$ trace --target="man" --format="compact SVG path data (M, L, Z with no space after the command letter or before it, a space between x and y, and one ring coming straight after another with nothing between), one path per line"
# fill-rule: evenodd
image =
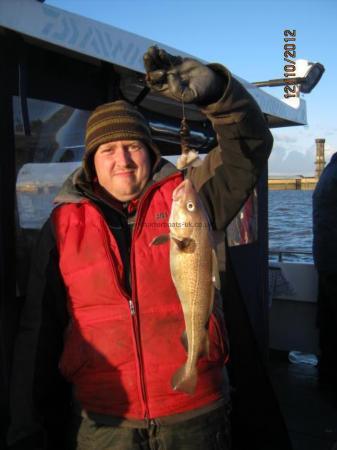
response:
M183 173L161 158L144 117L124 100L100 105L89 118L86 131L86 145L82 168L69 178L57 199L59 204L42 230L34 260L28 296L17 341L12 384L12 423L9 435L9 443L29 442L42 426L47 431L50 448L62 448L62 429L68 417L64 378L74 387L73 395L82 417L76 445L77 449L197 449L230 448L228 422L228 388L224 368L228 355L225 325L220 303L216 302L209 322L210 352L208 357L201 357L198 366L198 385L193 395L172 390L170 377L186 361L186 352L180 341L184 325L182 310L169 271L169 246L149 246L154 237L167 231L173 190L183 181ZM249 195L265 165L272 146L272 138L264 118L255 101L224 67L217 65L206 66L194 60L174 57L152 46L144 56L148 83L151 89L169 97L198 105L211 121L217 134L218 146L209 153L201 166L189 169L189 177L200 194L214 230L224 230ZM57 365L63 377L59 377Z
M337 277L337 153L335 153L321 175L313 194L313 253L315 265L318 272L319 281L318 296L318 319L320 354L318 369L319 369L319 381L322 386L332 387L337 395Z

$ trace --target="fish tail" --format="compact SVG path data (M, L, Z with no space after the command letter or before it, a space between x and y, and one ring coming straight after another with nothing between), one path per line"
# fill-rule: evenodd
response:
M187 371L186 364L178 369L173 376L171 382L173 389L184 392L190 394L194 394L197 382L197 370L195 366L192 371Z

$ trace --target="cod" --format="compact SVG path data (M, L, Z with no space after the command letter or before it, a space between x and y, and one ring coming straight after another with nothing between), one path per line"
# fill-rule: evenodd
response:
M158 245L170 240L170 268L172 279L179 297L182 307L185 323L185 330L181 339L187 353L187 361L173 376L171 382L173 389L190 394L194 394L197 383L197 364L199 356L209 356L209 347L208 324L213 307L214 289L220 287L216 256L211 238L209 221L200 199L190 180L186 179L177 186L172 195L172 206L169 221L170 231L169 235L161 235L155 238L151 244Z

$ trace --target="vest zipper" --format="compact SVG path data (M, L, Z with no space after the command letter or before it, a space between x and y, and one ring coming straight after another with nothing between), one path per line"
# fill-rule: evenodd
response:
M130 266L131 278L131 287L133 299L131 299L129 303L134 327L134 336L138 359L139 376L140 380L140 384L142 395L142 399L144 414L146 421L149 417L148 404L146 386L145 382L144 367L140 334L138 319L138 315L135 310L136 300L136 285L135 280L134 247L132 239L131 250ZM132 315L133 310L134 314Z
M144 378L144 368L142 352L140 338L139 327L138 316L136 312L135 304L133 300L129 300L133 328L134 344L135 344L138 363L139 378L140 382L141 396L141 400L143 405L144 417L147 418L149 417L148 407L147 396L146 388Z
M129 299L129 303L130 311L132 316L135 315L135 307L132 300L133 299Z
M133 334L134 345L136 349L136 354L138 362L138 366L140 382L141 386L141 401L143 405L144 415L146 419L149 417L147 402L147 398L145 385L144 378L144 373L140 341L138 320L136 312L135 302L120 286L118 282L117 284L118 288L123 297L127 300L131 315ZM109 243L104 235L104 243L106 250L115 279L118 280L117 274L110 253L111 249ZM103 228L107 229L108 233L112 233L111 232L100 213L100 218ZM132 260L131 262L132 293L134 296L134 278L132 275ZM132 246L131 244L131 260L132 258Z
M127 300L131 315L133 335L134 344L136 349L136 354L138 362L138 366L141 389L142 394L141 397L141 401L143 405L143 409L145 412L145 418L149 417L147 402L147 398L145 385L144 380L144 373L140 342L139 329L137 314L136 313L135 302L119 285L119 283L117 283L119 289L121 293ZM118 280L117 275L110 253L110 247L105 236L104 237L104 242L112 270L116 280ZM109 233L111 232L104 220L101 216L102 225L107 228ZM133 289L134 281L133 283L134 277L131 275L132 280L132 294L134 291L134 287ZM132 266L131 268L131 273L132 275ZM132 247L131 249L131 255L132 253Z

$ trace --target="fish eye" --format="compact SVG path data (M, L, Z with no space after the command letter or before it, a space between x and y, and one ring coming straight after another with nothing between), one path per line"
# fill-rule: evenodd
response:
M188 202L187 202L186 206L188 211L194 211L195 209L194 203L190 201Z

